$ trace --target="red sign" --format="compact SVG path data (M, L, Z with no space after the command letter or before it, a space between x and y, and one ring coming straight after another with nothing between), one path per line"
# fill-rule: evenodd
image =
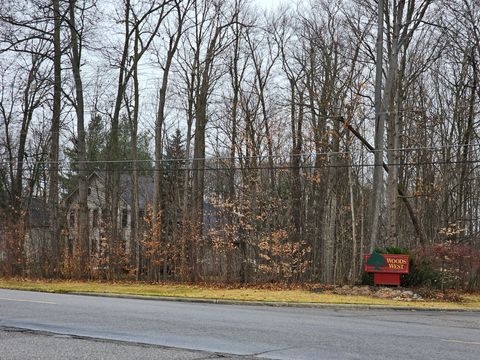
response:
M405 274L409 273L409 255L387 254L380 254L375 252L372 254L368 254L364 255L364 272L381 273L392 273Z

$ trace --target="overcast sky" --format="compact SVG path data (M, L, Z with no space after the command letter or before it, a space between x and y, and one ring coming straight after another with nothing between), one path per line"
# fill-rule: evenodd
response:
M274 8L276 4L280 3L282 1L280 0L254 0L254 2L264 7L265 8Z

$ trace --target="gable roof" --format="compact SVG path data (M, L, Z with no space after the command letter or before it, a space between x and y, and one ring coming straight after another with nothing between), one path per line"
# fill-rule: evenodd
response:
M153 202L154 188L154 180L153 176L139 175L138 178L139 209L144 209ZM120 198L129 204L133 201L132 188L132 180L130 174L121 174L119 182ZM106 173L95 171L89 175L88 179L89 185L95 177L99 179L106 186ZM65 199L65 203L69 203L74 195L78 192L78 185Z
M77 186L76 188L67 195L63 201L64 201L64 203L68 204L72 196L76 194L78 191L79 187ZM105 182L103 178L97 171L93 171L88 177L88 182L90 182L92 178L96 176L97 177L103 180L103 182Z
M151 176L140 175L142 176L138 176L138 194L139 208L144 209L153 202L154 190L154 178ZM120 193L123 200L129 204L133 201L132 185L132 180L130 175L124 174L120 176Z

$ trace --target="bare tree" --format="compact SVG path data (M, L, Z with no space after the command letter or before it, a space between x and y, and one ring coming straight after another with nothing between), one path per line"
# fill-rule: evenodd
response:
M223 13L223 9L220 3L213 3L213 13L208 15L212 18L210 26L210 33L206 45L205 55L199 70L198 85L198 90L195 101L195 125L194 146L192 166L193 177L192 182L192 219L194 235L198 239L202 237L203 229L202 230L204 202L204 192L205 186L204 182L205 160L205 143L206 127L208 120L207 112L208 104L208 97L211 91L212 77L212 71L216 57L225 47L225 43L226 31L232 24L236 22L238 9L234 9L234 14L225 19ZM198 271L194 268L191 275L197 280L198 275ZM194 260L195 268L198 263ZM204 11L203 16L208 14Z
M91 251L89 237L89 211L87 202L88 198L88 176L86 146L85 117L84 93L81 72L81 44L83 41L83 28L84 24L77 25L77 12L80 12L79 17L83 20L85 11L88 6L85 2L79 6L77 0L70 0L68 12L68 25L70 32L71 63L75 87L75 98L73 102L77 118L77 144L79 177L78 186L79 199L78 234L78 239L80 252L79 257L79 275L81 276L90 272L90 261Z
M184 4L180 1L175 1L174 7L175 21L172 26L167 28L168 36L168 41L165 58L162 62L161 56L157 56L162 68L162 77L160 83L158 102L157 114L155 126L155 167L154 184L153 217L155 222L158 222L160 227L162 226L161 215L162 202L161 199L162 189L163 167L162 161L163 153L163 128L165 125L165 113L167 94L170 76L170 71L181 39L184 33L184 27L187 20L187 16L194 1L189 0ZM158 235L161 236L161 230Z
M375 160L374 162L375 166L374 171L371 213L372 222L370 236L370 253L374 250L377 242L379 223L379 219L381 212L381 207L384 187L383 182L383 169L381 165L383 164L383 157L385 122L385 117L383 113L382 98L383 70L384 29L384 18L385 4L384 0L379 0L377 10L378 14L377 27L376 55L375 90L375 141L374 145L375 151L374 156Z
M132 78L142 57L150 47L156 36L164 19L172 10L170 3L173 1L159 2L155 1L148 4L140 4L140 8L137 10L130 0L125 0L123 8L123 17L122 22L124 23L123 40L123 49L121 53L118 65L119 69L117 87L114 107L111 116L111 124L110 147L112 156L112 160L119 160L117 157L119 153L119 121L125 92L129 82ZM109 198L110 206L111 236L110 252L117 246L118 232L119 186L119 168L115 165L111 165L107 168L108 172L110 187ZM137 43L138 51L130 64L128 60L131 54L130 45L132 40ZM133 133L134 140L131 143L135 143L135 133ZM138 189L134 189L134 193L138 193ZM154 18L153 25L151 23L151 18ZM132 244L131 251L136 247ZM131 159L135 162L136 159Z

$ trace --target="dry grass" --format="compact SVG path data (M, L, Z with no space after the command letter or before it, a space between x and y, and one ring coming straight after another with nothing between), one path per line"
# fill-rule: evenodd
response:
M400 300L382 299L365 296L341 295L333 294L327 291L319 293L301 289L286 289L236 288L224 288L217 286L173 284L151 284L127 282L72 281L60 280L40 280L8 279L2 278L0 282L0 288L61 293L68 293L83 292L151 296L174 297L205 299L221 299L251 301L272 302L313 303L338 304L363 304L397 306L409 306L431 308L457 309L464 308L480 310L480 294L465 295L462 302L430 301L413 301L409 302Z

